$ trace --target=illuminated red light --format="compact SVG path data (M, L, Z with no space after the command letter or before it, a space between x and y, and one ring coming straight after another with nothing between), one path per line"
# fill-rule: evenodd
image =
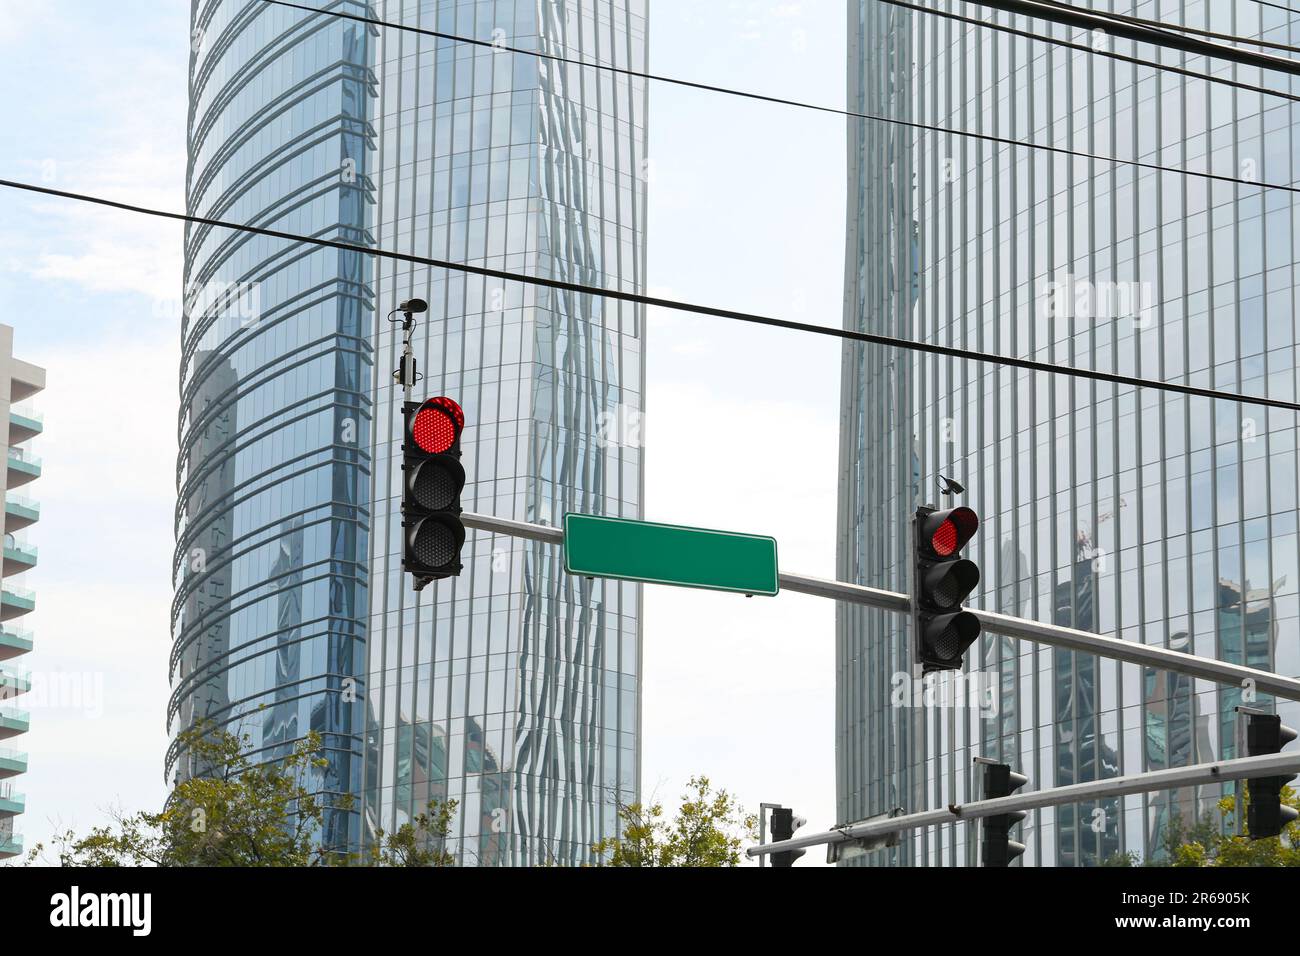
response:
M973 510L963 507L958 507L949 512L932 534L930 544L932 550L939 557L949 557L958 552L975 533L979 525L979 518Z
M419 409L412 424L412 437L416 444L422 451L432 454L440 454L449 450L454 444L463 424L463 414L455 403L447 398L445 406L434 399Z
M450 398L444 396L430 399L425 403L426 407L431 406L440 408L454 420L457 431L463 430L465 419L463 411L457 402Z
M949 519L944 521L937 531L933 535L931 544L933 549L938 555L946 557L952 554L956 549L958 536L956 525Z

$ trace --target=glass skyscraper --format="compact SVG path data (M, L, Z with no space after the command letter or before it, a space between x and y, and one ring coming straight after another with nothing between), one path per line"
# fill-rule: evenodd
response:
M431 303L414 336L423 395L448 394L465 407L465 509L557 525L566 511L640 517L643 491L639 423L644 387L642 309L593 297L546 292L295 243L193 226L188 232L170 726L173 734L204 718L249 734L263 759L275 760L312 729L322 734L330 764L314 785L356 799L327 815L324 842L354 849L409 820L435 799L458 801L449 848L464 864L580 863L615 826L617 807L639 796L640 588L567 576L556 549L469 532L462 576L415 593L400 569L400 394L391 379L401 344L387 314L414 295ZM645 0L485 0L461 3L320 1L320 8L494 42L491 49L248 0L196 0L193 10L189 207L196 214L410 253L633 291L645 289L645 83L498 49L509 45L637 70L647 67ZM168 755L168 775L197 772L175 741Z
M173 627L167 775L172 781L198 771L176 735L201 720L247 735L258 760L277 760L312 730L321 735L328 764L311 783L321 794L358 794L361 776L360 691L364 683L368 564L373 293L368 256L201 225L186 228ZM257 0L195 0L193 6L187 206L192 214L353 243L368 243L370 116L374 87L371 40L365 25L330 17L311 17ZM330 846L352 845L359 834L356 803L327 812L321 837ZM364 5L344 4L341 8L364 13Z
M1300 548L1297 544L1297 419L1288 412L872 347L844 349L838 570L842 579L907 591L910 520L916 504L939 503L938 475L956 478L984 522L970 550L984 577L971 605L1300 676ZM981 351L1291 400L1296 398L1296 207L1291 193L987 142L895 123L850 119L845 327ZM1236 688L985 634L966 654L967 676L986 692L938 707L897 691L912 674L909 623L882 611L841 606L837 620L837 812L847 822L902 807L916 811L977 798L974 756L1001 758L1042 788L1234 756L1234 706L1271 707ZM1097 48L1294 94L1300 87L1290 79L959 3L952 10L1036 34L1036 40L904 9L878 0L857 0L848 11L850 110L1148 163L1284 184L1300 177L1300 103L1103 57ZM1024 865L1096 865L1123 852L1158 860L1174 821L1210 816L1230 784L1033 811L1023 825ZM1094 3L1094 8L1286 43L1300 43L1300 15L1247 1ZM870 859L880 864L961 865L976 862L975 827L961 824L920 831ZM1280 703L1285 723L1300 719L1296 704Z
M397 367L401 336L385 314L412 295L430 302L413 340L422 379L417 396L446 394L465 406L467 426L462 442L468 482L461 500L466 510L555 525L570 511L640 518L643 478L638 426L644 391L642 308L381 260L377 273L374 507L374 591L369 620L364 819L367 834L400 826L434 799L458 801L449 849L465 864L495 865L588 862L591 844L615 831L617 808L639 794L640 586L570 577L555 547L470 532L463 553L465 572L417 593L400 570L400 391L387 373ZM385 29L378 38L379 84L376 240L381 248L627 291L644 291L646 83L603 71ZM388 21L644 72L648 56L645 0L483 0L469 3L387 2L375 8Z

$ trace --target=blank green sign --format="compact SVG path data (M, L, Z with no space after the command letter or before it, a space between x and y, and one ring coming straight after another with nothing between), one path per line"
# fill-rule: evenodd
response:
M779 592L776 539L770 537L578 514L564 515L564 557L567 572L590 577L604 577L753 594L775 595Z

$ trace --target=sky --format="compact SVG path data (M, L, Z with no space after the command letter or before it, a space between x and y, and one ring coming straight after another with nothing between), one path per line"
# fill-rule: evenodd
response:
M157 809L163 798L180 343L181 227L168 222L0 189L0 322L14 326L16 355L48 369L47 389L30 402L44 414L46 431L32 446L44 460L42 478L21 490L42 503L41 519L26 535L41 553L38 567L17 581L37 593L37 611L18 622L36 633L36 651L14 662L43 678L46 694L18 701L32 713L31 733L8 742L30 753L28 774L16 779L29 808L17 825L29 847L62 830L104 824L113 809ZM840 348L835 339L652 309L647 330L646 519L774 535L782 570L833 578ZM840 116L654 83L649 97L649 291L654 295L833 326L841 325L846 121ZM673 804L692 775L705 774L753 811L761 801L791 806L817 830L839 823L834 817L834 605L795 593L766 598L647 586L644 616L643 797ZM0 69L6 91L6 141L0 151L0 177L180 211L184 209L189 3L184 0L0 0ZM652 0L651 72L842 108L845 94L845 14L842 0L723 2ZM823 863L814 849L798 865Z

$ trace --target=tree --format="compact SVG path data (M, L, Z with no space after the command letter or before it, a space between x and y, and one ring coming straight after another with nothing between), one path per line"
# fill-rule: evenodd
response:
M310 779L327 768L320 735L313 731L280 760L269 763L254 763L250 738L202 723L181 734L187 757L199 771L176 785L161 813L112 811L113 825L93 828L88 835L78 837L72 829L60 833L54 841L60 866L274 866L371 865L382 866L453 865L454 860L441 849L456 803L431 804L429 810L391 835L379 832L375 846L363 856L320 845L319 836L327 808L350 809L352 797L321 795ZM29 863L40 857L45 847L38 845L29 853Z
M1300 821L1293 821L1285 827L1281 836L1253 840L1248 837L1225 834L1221 828L1207 826L1195 828L1190 834L1183 835L1170 847L1171 865L1183 867L1279 867L1300 866ZM1218 809L1226 829L1236 814L1236 797L1230 796L1219 801ZM1284 804L1300 809L1300 799L1291 787L1283 787L1282 800Z
M114 825L94 828L87 836L77 837L70 829L55 839L60 864L66 866L308 866L326 864L328 851L313 839L323 822L324 808L320 797L307 785L311 772L325 769L327 762L321 754L321 738L314 732L297 742L287 757L272 763L253 763L249 756L250 738L200 723L181 734L188 761L201 770L175 786L162 812L113 813Z
M1189 828L1180 818L1173 818L1163 841L1167 860L1147 861L1146 866L1203 867L1269 867L1300 866L1300 821L1291 821L1280 836L1256 840L1230 833L1236 810L1236 797L1230 796L1218 801L1219 822L1204 818L1196 820ZM1136 866L1140 864L1136 853L1115 854L1103 862L1104 866ZM1289 787L1283 787L1282 799L1285 804L1300 809L1300 796Z
M404 823L392 835L380 829L369 851L368 865L391 867L450 867L456 865L456 857L445 849L445 843L458 803L454 800L444 801L432 800L425 812L417 815L412 823Z
M747 813L725 789L714 792L707 777L699 776L690 779L675 818L671 823L665 819L662 805L658 803L645 807L640 803L619 807L618 815L623 828L620 836L607 838L591 847L601 862L597 865L621 867L733 867L739 865L742 841L756 839L757 818Z

